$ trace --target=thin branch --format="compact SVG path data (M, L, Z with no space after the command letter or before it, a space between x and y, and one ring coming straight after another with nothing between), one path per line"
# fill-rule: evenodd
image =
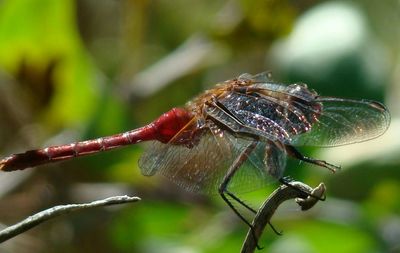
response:
M251 253L255 251L258 242L265 227L280 204L287 200L291 199L295 199L296 203L300 205L301 210L305 211L311 208L318 202L317 198L322 199L324 196L326 188L324 184L320 183L317 187L313 189L309 186L303 183L295 181L290 183L294 187L290 187L283 185L281 186L271 194L258 211L252 223L254 233L252 233L250 229L247 234L245 242L243 244L241 252L244 253ZM305 196L304 192L312 195L316 197Z
M136 202L140 200L140 198L127 196L117 196L111 197L101 200L94 201L89 203L77 204L72 204L55 206L51 208L47 209L35 214L16 224L8 227L0 231L0 243L10 239L40 224L43 222L60 215L69 213L75 211L102 206L106 206Z

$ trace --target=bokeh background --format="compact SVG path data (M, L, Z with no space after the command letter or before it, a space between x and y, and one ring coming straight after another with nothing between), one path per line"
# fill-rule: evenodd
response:
M173 107L182 105L198 93L220 81L235 77L244 72L255 73L271 70L275 79L285 83L304 82L321 94L341 97L374 99L386 103L392 115L391 127L384 136L366 143L330 149L302 149L305 153L343 166L343 170L334 175L321 168L306 166L296 161L289 161L286 174L314 186L320 182L327 184L327 200L306 213L293 203L286 203L279 208L272 222L285 235L277 236L268 227L260 243L264 248L261 252L352 252L400 252L400 101L400 2L396 0L375 1L371 0L338 1L292 0L206 0L202 1L130 0L12 0L0 2L0 156L33 148L108 135L142 126ZM187 193L160 177L146 178L140 175L137 162L144 148L139 145L119 150L25 171L0 174L0 222L8 226L27 216L54 205L89 201L119 194L138 195L143 201L115 208L100 208L59 217L1 245L0 252L189 252L238 252L248 229L217 196L204 196ZM240 196L255 207L259 205L278 184L272 184L267 188Z

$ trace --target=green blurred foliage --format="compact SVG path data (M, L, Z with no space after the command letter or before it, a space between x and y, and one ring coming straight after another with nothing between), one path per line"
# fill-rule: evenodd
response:
M0 153L4 155L34 147L98 137L140 127L174 106L180 106L200 92L220 81L235 77L244 72L255 73L271 69L277 82L304 82L322 94L343 97L375 99L386 103L393 114L393 125L398 126L400 90L399 3L394 0L381 2L357 0L345 2L304 0L208 1L123 0L119 1L73 0L15 0L0 2ZM141 145L35 169L24 179L18 180L1 194L0 213L1 221L8 224L52 205L96 199L116 193L139 195L143 200L130 206L85 212L54 220L4 244L0 251L8 252L238 252L244 239L247 229L218 196L201 196L185 192L160 177L148 178L141 176L137 163L143 149ZM333 176L323 169L307 166L295 160L288 160L286 174L314 186L323 180L327 185L328 200L304 214L295 205L283 205L272 219L274 225L285 232L283 236L277 236L267 229L260 244L266 248L259 252L399 252L400 224L400 163L397 137L392 130L386 142L355 147L344 170ZM270 184L267 188L239 195L256 208L278 184ZM309 148L301 150L310 155L329 157L329 162L342 163L338 153ZM342 20L345 28L339 26Z
M77 124L86 119L93 111L99 91L96 90L95 77L95 69L83 47L74 23L74 3L70 1L40 1L28 0L26 1L6 1L2 3L0 18L0 60L4 70L13 73L18 73L22 67L28 68L27 72L33 72L32 75L43 75L42 71L50 64L56 64L52 73L52 88L53 92L51 95L50 104L46 104L47 120L48 124L57 126L70 123ZM27 88L27 97L36 95L37 90Z

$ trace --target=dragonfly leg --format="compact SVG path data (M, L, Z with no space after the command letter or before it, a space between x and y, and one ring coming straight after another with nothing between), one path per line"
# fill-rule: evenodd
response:
M270 227L274 232L276 234L280 236L283 235L283 231L278 231L273 225L270 221L268 223Z
M254 228L251 223L247 221L233 205L225 195L222 191L222 194L220 191L220 194L222 198L234 212L246 225L248 225L252 233L253 238L256 240L257 236L255 234ZM258 250L263 249L263 247L260 247L258 244L258 242L256 242L256 246Z
M226 188L225 193L228 195L233 199L243 206L250 211L255 214L257 213L257 211L251 207L235 195L228 190Z
M227 190L230 181L233 177L236 172L247 159L250 154L254 149L258 143L258 140L254 140L236 159L228 170L218 190L221 197L228 205L241 220L247 225L248 225L254 238L257 238L255 234L254 228L250 222L245 219L242 215L234 206L225 194L231 197L236 201L254 213L256 213L256 211L246 204L236 196L232 193ZM274 232L280 235L281 233L279 232L269 223ZM263 249L256 242L257 249Z
M297 149L292 146L288 145L285 145L285 149L288 155L292 157L308 163L309 163L326 168L335 173L336 171L341 169L341 167L327 162L322 160L319 160L305 156L298 151Z
M231 192L230 191L226 189L225 192L228 195L233 199L250 211L255 214L258 212L255 210L239 198ZM282 231L278 231L273 225L270 221L268 223L271 228L274 232L276 234L280 236L283 234Z
M250 227L253 237L254 238L256 238L254 229L251 223L245 219L242 215L234 206L225 194L231 195L227 193L227 188L230 181L233 177L236 172L247 159L249 154L253 151L259 141L255 140L236 158L236 159L232 164L225 175L222 182L219 187L218 190L221 197L234 212L244 223ZM256 243L257 245L257 249L261 249L261 247ZM234 199L236 200L238 199L235 195ZM239 203L244 203L240 199Z
M325 201L326 199L326 197L324 195L322 198L318 196L313 196L315 195L306 192L301 189L300 189L295 186L291 184L289 184L293 181L295 181L290 177L283 177L279 179L279 182L284 185L293 189L294 189L304 195L304 198L309 197L307 196L312 197L320 201Z

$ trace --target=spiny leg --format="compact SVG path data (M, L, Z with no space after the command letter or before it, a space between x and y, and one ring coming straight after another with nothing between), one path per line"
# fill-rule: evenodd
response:
M240 214L233 205L223 193L220 193L220 194L222 198L234 212L245 224L249 226L253 237L255 241L257 237L256 237L253 226ZM256 242L256 246L258 250L263 249L263 247L260 247L258 244L258 242Z
M212 103L210 103L214 108L216 110L220 112L223 112L228 115L239 125L244 126L244 123L227 109L227 108L214 97ZM228 192L227 186L230 180L230 178L226 179L224 177L224 181L226 180L224 188L222 192L227 194L228 195L233 199L243 206L247 209L255 214L258 212L252 208L239 198L229 191ZM243 163L247 158L247 155L250 154L257 144L259 139L255 139L253 143L248 147L246 147L250 149L248 151L244 150L243 152L247 154L242 158L238 159L232 164L235 164L235 162L239 161L238 168L234 169L231 173L235 173L236 171ZM278 235L282 235L282 232L278 232L272 224L273 223L269 222L268 223L273 231ZM237 132L238 130L233 128L232 131ZM227 202L226 196L222 198ZM242 218L238 213L238 215L243 221L243 216ZM255 141L255 143L254 147L250 147L254 144ZM238 160L243 159L243 162ZM229 172L231 170L228 170L228 174ZM224 182L220 185L224 184ZM215 110L214 113L215 115Z
M222 182L219 187L218 190L221 197L242 221L249 226L250 229L253 236L254 240L257 238L255 234L254 228L241 214L228 199L225 194L231 197L239 203L250 210L255 211L233 194L228 192L227 187L230 181L233 177L236 172L247 159L251 152L254 150L258 143L258 140L254 140L236 159L232 164L225 175ZM262 249L257 242L256 243L257 249Z
M298 151L297 149L292 146L288 145L285 145L285 149L287 154L292 157L308 163L310 163L318 166L323 167L328 169L334 173L338 170L342 169L341 168L340 166L334 165L322 160L319 160L305 156Z
M255 210L239 198L228 190L226 188L225 193L228 195L233 199L250 211L255 214L258 212ZM280 236L282 235L282 232L279 232L273 225L269 220L268 224L274 232L275 233Z

